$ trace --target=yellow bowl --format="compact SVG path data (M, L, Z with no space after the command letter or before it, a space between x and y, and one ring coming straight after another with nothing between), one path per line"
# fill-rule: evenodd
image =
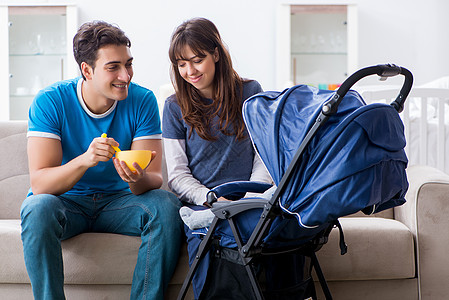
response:
M148 165L150 161L152 156L152 152L149 150L128 150L124 151L120 151L115 153L116 158L120 160L125 162L131 171L135 171L135 169L132 164L135 162L137 162L139 166L143 169L145 169Z

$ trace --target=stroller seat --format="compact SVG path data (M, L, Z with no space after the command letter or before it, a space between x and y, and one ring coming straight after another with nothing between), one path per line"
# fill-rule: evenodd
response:
M264 192L270 185L254 182L230 182L217 187L209 192L207 201L211 204L215 217L210 227L194 231L204 236L179 295L178 300L183 298L200 262L211 249L227 256L236 258L232 262L242 264L249 283L244 286L255 299L264 299L264 293L257 279L258 268L261 257L286 253L298 253L310 258L310 266L303 261L297 265L309 271L314 267L327 299L332 298L315 254L327 240L332 227L339 226L341 254L345 253L346 247L338 218L360 211L370 214L405 203L404 197L408 187L406 175L407 158L404 151L405 143L403 123L398 115L412 86L413 78L409 70L393 65L380 65L362 69L350 76L336 92L321 90L302 84L280 92L264 92L251 97L244 103L243 111L245 123L256 151L267 168L277 188L271 199L251 198L225 203L215 202L221 196L237 199L247 192ZM374 74L384 77L405 75L404 84L397 99L390 105L382 104L366 104L358 93L349 89L359 79Z

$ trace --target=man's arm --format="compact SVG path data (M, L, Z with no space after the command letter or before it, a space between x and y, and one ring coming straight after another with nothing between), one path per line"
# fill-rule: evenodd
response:
M118 160L114 159L114 164L118 173L123 180L128 183L133 194L141 194L153 189L157 189L161 187L163 182L162 173L162 143L160 139L147 139L143 140L138 140L133 142L131 146L131 150L151 150L153 154L149 166L144 170L141 169L138 164L133 164L137 172L133 172L127 167L125 162L118 163Z
M33 194L47 194L60 195L70 190L80 179L84 174L88 168L97 165L99 161L107 161L113 156L113 150L109 143L113 143L116 147L116 142L101 138L94 139L86 152L70 161L64 165L61 165L62 159L62 149L60 141L56 139L39 137L29 137L27 144L28 157L30 177L30 181Z

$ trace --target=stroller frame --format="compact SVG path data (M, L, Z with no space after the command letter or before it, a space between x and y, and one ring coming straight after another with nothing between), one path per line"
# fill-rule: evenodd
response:
M214 232L220 220L227 220L234 236L239 257L246 270L257 300L263 300L264 298L251 263L257 255L274 255L282 253L300 251L300 253L311 258L311 262L317 276L326 299L331 300L332 296L317 258L316 253L327 241L332 228L338 227L340 231L340 242L341 256L346 253L347 247L344 241L343 232L338 219L330 222L328 226L304 244L284 248L264 249L262 241L274 219L281 214L278 201L292 175L294 168L315 134L320 128L332 115L336 113L339 105L350 88L359 80L367 76L377 74L381 80L398 75L404 75L404 82L398 96L391 104L398 112L402 112L404 103L412 87L413 77L409 70L392 64L384 64L361 69L347 78L333 96L323 105L320 113L296 152L271 199L251 199L239 200L228 203L217 202L217 198L227 194L220 194L219 190L212 189L207 196L207 202L212 206L211 210L215 216L206 235L201 242L195 259L191 266L178 295L178 300L184 299L198 265L212 245ZM263 209L258 222L246 244L243 242L233 217L238 214L251 209ZM248 187L247 192L261 192Z

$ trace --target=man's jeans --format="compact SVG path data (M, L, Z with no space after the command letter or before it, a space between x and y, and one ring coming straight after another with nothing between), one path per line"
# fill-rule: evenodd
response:
M63 288L64 279L61 240L67 239L84 232L107 232L141 237L141 245L139 249L137 263L134 271L131 294L131 299L163 299L163 295L177 263L182 234L182 222L179 216L178 211L181 205L176 196L163 190L153 190L140 195L135 195L129 192L123 192L111 194L97 194L86 196L76 196L70 195L55 196L46 194L29 196L23 203L21 208L22 230L22 238L26 268L30 278L35 299L65 299Z

